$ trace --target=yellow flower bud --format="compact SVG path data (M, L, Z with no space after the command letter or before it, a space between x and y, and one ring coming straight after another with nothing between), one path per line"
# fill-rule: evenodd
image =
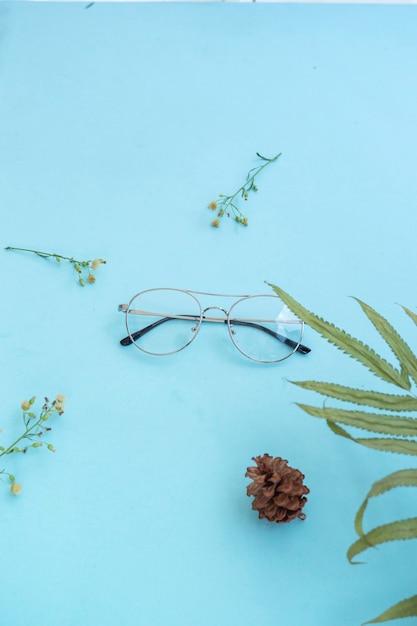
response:
M91 262L91 266L93 270L96 270L102 264L106 264L106 262L104 259L98 258L99 259L95 259Z
M216 201L213 201L209 203L208 208L214 211L217 209L218 205Z
M212 226L216 228L218 228L220 225L220 219L216 218L217 219L214 219L211 223Z
M18 483L13 482L10 488L11 493L15 495L19 495L22 489L22 485Z
M96 279L94 275L90 273L87 278L88 283L90 284L94 284L96 281Z
M28 411L30 407L31 406L29 401L25 400L21 402L21 407L23 411Z
M60 403L61 403L65 402L66 398L63 394L57 394L56 397L56 401Z

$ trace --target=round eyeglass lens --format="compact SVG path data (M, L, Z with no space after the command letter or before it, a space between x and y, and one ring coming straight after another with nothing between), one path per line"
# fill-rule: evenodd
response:
M303 323L294 316L279 297L272 295L260 295L240 299L230 310L228 320L229 331L234 344L244 355L256 361L268 363L277 362L289 357L299 346L303 335Z
M201 307L197 299L189 293L174 289L150 289L142 292L133 297L128 306L126 322L129 335L136 346L143 351L155 355L169 355L185 348L195 337L200 327L202 314Z

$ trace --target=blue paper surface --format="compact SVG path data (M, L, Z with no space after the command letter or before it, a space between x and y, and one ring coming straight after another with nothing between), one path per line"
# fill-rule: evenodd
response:
M344 557L354 537L353 518L372 482L396 469L414 466L411 459L367 450L334 436L323 423L301 412L294 403L318 400L288 383L293 380L317 379L380 389L373 376L307 329L304 337L312 352L271 367L249 362L233 347L225 327L205 328L186 351L160 359L118 345L126 330L117 306L142 289L165 286L218 292L269 293L265 280L280 285L303 303L392 358L349 295L359 296L385 315L414 343L415 329L396 303L415 309L417 160L416 7L405 6L170 4L53 4L0 3L0 143L2 245L33 248L82 259L105 258L94 285L80 288L72 268L28 254L1 251L1 441L9 441L20 432L20 402L28 397L67 395L67 412L55 422L51 438L58 452L35 450L3 461L23 486L20 497L12 497L6 483L0 492L2 585L0 626L114 626L249 626L256 623L333 626L359 624L416 591L414 542L388 545L365 553L366 565L352 567ZM280 526L258 520L246 495L245 471L253 456L266 452L283 457L304 473L310 492L306 520ZM209 226L213 215L206 205L221 193L232 193L257 163L256 152L269 156L284 154L258 177L259 192L242 207L250 220L247 229L225 218L218 230ZM409 491L369 505L368 526L398 518L399 509L415 516L415 494Z

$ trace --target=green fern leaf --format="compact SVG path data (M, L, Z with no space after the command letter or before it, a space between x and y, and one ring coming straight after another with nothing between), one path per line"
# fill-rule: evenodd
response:
M313 391L339 400L361 405L369 406L375 408L383 410L400 411L417 411L417 399L410 395L401 395L389 394L366 390L357 389L336 384L316 381L302 381L300 382L290 381L291 383L307 390Z
M417 361L415 356L405 341L388 321L371 307L358 298L354 298L359 304L365 314L388 345L400 363L404 379L407 382L409 375L417 384Z
M352 563L360 563L351 559L370 547L374 547L383 543L392 541L412 539L417 538L417 517L414 517L389 523L375 528L370 531L360 538L349 547L347 554L348 559Z
M411 597L401 601L391 607L386 611L381 614L372 620L365 622L364 626L367 624L373 624L380 623L400 618L403 618L417 616L417 595Z
M353 440L360 444L376 450L401 454L417 455L417 442L409 440L390 438L358 438Z
M366 447L377 450L402 454L417 455L417 442L411 440L391 438L355 438L339 425L327 419L327 424L332 431L339 436L341 436Z
M356 443L357 443L357 440L353 437L344 429L339 425L331 421L327 420L327 425L336 435L341 436L350 440Z
M397 437L410 437L417 436L417 420L409 417L400 417L388 414L382 414L370 413L359 411L353 411L328 407L318 407L297 403L299 407L310 415L330 421L340 423L373 432L390 435Z
M300 304L284 291L273 284L267 283L272 287L275 292L289 308L292 312L336 347L351 357L357 360L371 371L376 376L403 389L410 390L410 383L404 379L400 372L373 350L362 342L354 338L344 331L308 310Z
M404 306L402 306L403 309L406 313L414 322L417 326L417 314L411 311L411 310Z
M401 487L417 487L417 469L407 469L397 471L375 482L372 486L360 508L355 518L355 530L360 537L364 537L365 534L363 530L363 517L368 503L370 499L378 496L394 488Z

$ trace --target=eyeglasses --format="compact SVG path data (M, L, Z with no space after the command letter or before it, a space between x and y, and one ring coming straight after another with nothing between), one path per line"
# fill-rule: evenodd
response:
M279 297L271 294L249 295L240 295L220 294L169 288L155 288L142 291L133 296L128 304L120 304L118 310L125 313L128 336L120 341L121 345L126 346L133 344L144 353L161 356L174 354L188 346L196 337L203 323L222 323L227 325L230 337L235 347L246 357L259 363L275 363L283 360L295 353L308 354L311 349L301 344L304 330L304 323L293 316L288 308ZM218 305L203 308L196 295L223 298L238 298L228 310Z

